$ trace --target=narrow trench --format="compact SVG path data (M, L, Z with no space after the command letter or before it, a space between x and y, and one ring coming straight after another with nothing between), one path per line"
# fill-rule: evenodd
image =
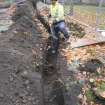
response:
M75 84L69 88L70 89L66 92L65 88L65 84L72 83L70 82L74 81L73 78L73 73L71 71L67 71L67 62L65 58L63 60L63 56L60 55L59 52L54 54L51 53L51 50L47 50L48 46L51 46L51 41L48 37L48 41L46 47L46 51L44 52L43 59L43 64L41 69L42 77L42 90L43 104L41 105L76 105L78 103L77 96L78 95L79 95L81 90L81 86L78 85L80 84ZM40 21L44 26L47 30L48 34L50 30L50 28L43 18L40 17L42 16L38 16L38 18ZM67 78L71 78L72 80L73 81L66 81Z
M46 50L44 54L45 54L44 56L44 60L42 68L42 82L43 98L43 105L65 105L63 91L63 83L59 80L60 76L58 72L59 70L59 68L57 66L57 61L58 53L52 54L51 50ZM47 47L51 44L51 40L47 42Z

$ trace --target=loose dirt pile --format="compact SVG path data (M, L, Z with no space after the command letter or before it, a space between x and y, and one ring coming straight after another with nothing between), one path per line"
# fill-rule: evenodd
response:
M32 20L33 13L35 14L34 8L31 2L27 1L23 3L23 5L17 8L16 12L13 17L14 23L7 32L0 33L0 105L41 105L43 104L42 99L41 79L41 75L37 72L36 71L38 67L40 67L41 62L42 64L43 49L46 41L38 37L37 35L41 36L36 29L37 26L35 26L35 21ZM32 15L29 14L32 13ZM17 12L18 10L18 14Z

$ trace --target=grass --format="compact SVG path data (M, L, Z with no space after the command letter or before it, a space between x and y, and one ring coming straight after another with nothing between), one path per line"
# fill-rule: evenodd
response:
M85 95L86 95L88 103L89 102L92 102L90 101L96 102L96 98L97 99L95 95L91 89L89 89L87 90ZM102 84L99 84L101 85L96 88L98 89L97 92L101 92L105 91L105 82L102 82Z
M105 82L103 82L98 86L100 87L97 87L99 91L105 91Z
M74 5L74 16L78 19L83 21L83 22L92 26L96 26L96 16L97 8L99 11L98 7L99 8L98 6L88 5ZM101 9L101 11L99 15L98 13L99 27L101 29L105 29L105 21L104 23L105 19L105 7L104 5ZM67 6L65 6L66 9L64 10L68 10L69 9L70 11L70 6L65 5Z
M99 12L98 16L97 16L96 17L97 9L99 10L97 6L85 5L77 5L75 6L74 7L74 12L80 13L79 14L80 16L84 18L87 22L87 23L91 25L95 25L96 23L96 18L98 17L98 23L99 23L98 26L100 29L105 29L105 22L104 24L105 18L105 7L102 7L100 13Z
M86 96L88 101L94 101L95 99L95 97L93 91L90 89L86 91Z

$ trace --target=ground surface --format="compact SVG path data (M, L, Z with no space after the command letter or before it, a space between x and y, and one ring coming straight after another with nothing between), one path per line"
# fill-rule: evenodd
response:
M47 50L48 45L52 42L48 39L48 34L45 30L45 29L39 20L35 17L35 21L30 22L26 12L26 15L19 18L14 23L10 28L10 29L5 32L0 33L0 105L78 105L80 101L80 105L90 105L91 102L86 101L83 90L87 90L85 86L90 86L87 84L89 81L89 79L93 77L96 78L95 73L96 71L97 73L97 68L102 68L105 60L104 51L105 53L105 46L104 44L85 47L78 49L74 49L69 50L65 49L65 44L60 43L60 47L59 52L60 53L54 54ZM98 63L100 64L100 62L96 60L91 61L91 59L96 59L96 58L102 61L102 66L97 67ZM91 104L92 105L104 105L104 101L103 104L101 103L97 104L95 103ZM83 101L81 102L78 97L78 96L82 94L84 96L79 98ZM86 32L91 32L91 28L89 31L87 27L85 28ZM77 68L79 63L81 68ZM28 8L29 10L33 10L32 8ZM102 79L104 76L103 74ZM34 27L33 25L34 22ZM89 36L84 36L87 37Z
M71 73L69 71L65 72L67 68L66 59L61 54L53 55L49 52L44 49L46 49L47 41L46 43L47 37L47 33L44 32L41 34L38 33L42 30L36 27L38 26L42 27L41 23L36 18L36 23L34 24L38 25L34 27L35 29L33 30L33 27L30 26L31 23L25 17L21 17L23 18L20 18L12 24L12 25L7 31L3 32L0 33L0 85L0 105L56 105L54 104L60 105L65 103L68 105L73 105L77 103L78 103L78 101L76 97L76 93L79 94L80 92L80 86L78 86L79 91L78 89L77 91L77 85L75 84L73 85L71 90L67 92L66 93L64 82L65 84L67 83L66 78L68 77L72 79L73 79L72 71ZM55 84L57 80L59 85L60 82L61 84L61 89L58 84L58 90ZM64 81L63 86L61 82L58 81ZM71 76L68 74L69 72ZM68 97L69 95L70 99ZM64 99L65 97L66 101ZM51 64L52 66L49 65ZM71 95L74 94L73 96Z
M40 58L42 54L40 54L40 49L43 43L43 41L41 41L36 37L35 39L31 37L30 38L31 31L31 27L30 29L28 28L30 27L24 29L28 29L27 31L22 30L22 25L20 24L25 22L21 19L17 21L21 21L19 23L17 22L13 24L10 28L10 29L5 32L0 33L0 105L42 105L42 101L41 76L40 74L35 72L35 66L34 62L35 62L34 58L35 58L33 53L34 51L35 50L31 50L35 48L39 53L37 57L40 60L39 56ZM27 25L29 26L29 24Z

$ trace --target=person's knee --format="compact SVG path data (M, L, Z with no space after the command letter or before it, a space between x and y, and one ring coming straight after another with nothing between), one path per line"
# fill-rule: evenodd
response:
M65 25L62 25L61 23L60 28L62 30L66 29L65 28Z

